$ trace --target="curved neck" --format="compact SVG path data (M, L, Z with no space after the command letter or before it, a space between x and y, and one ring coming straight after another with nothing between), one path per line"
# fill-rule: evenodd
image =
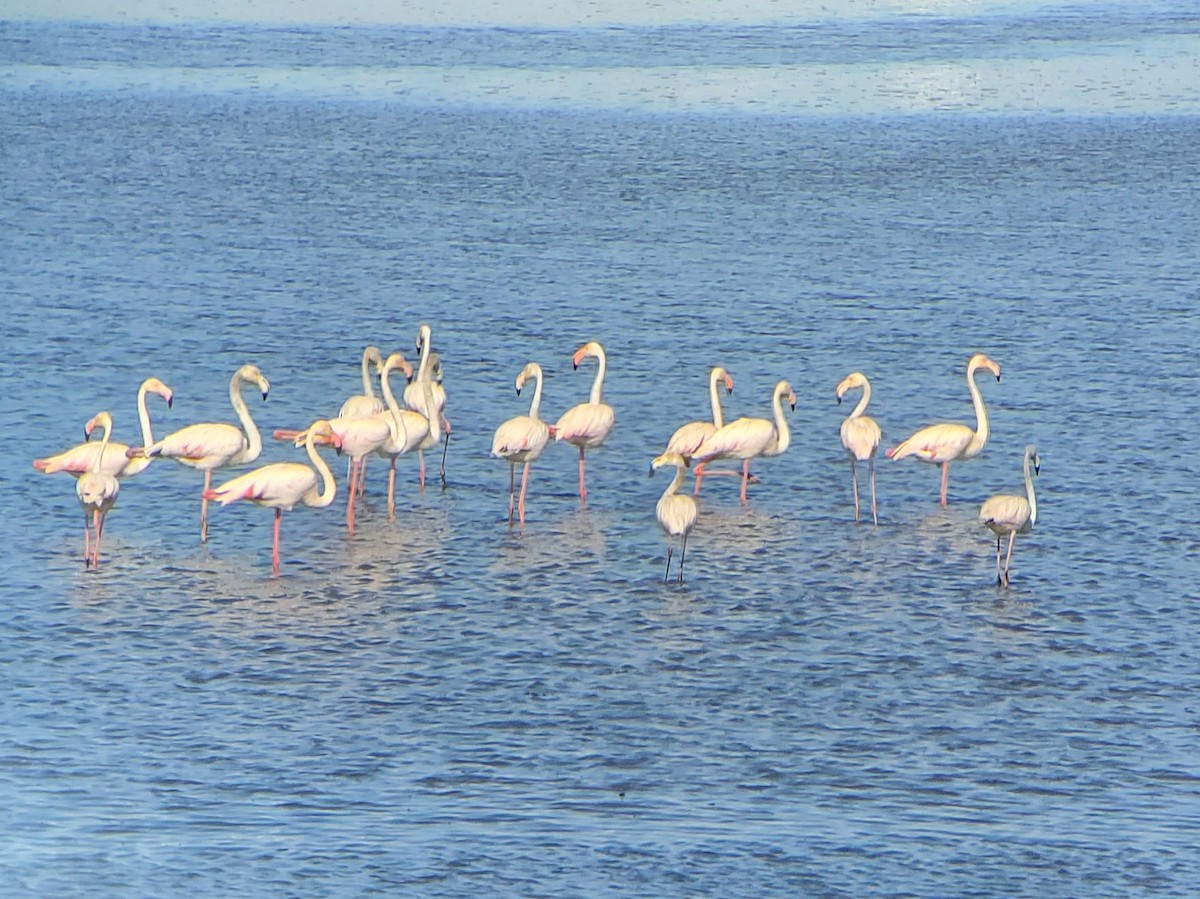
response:
M139 420L142 436L142 446L147 447L153 444L152 428L146 400L148 390L144 383L139 389L137 401Z
M858 418L864 414L869 402L871 395L871 388L869 382L864 379L862 384L863 390L862 395L858 403L851 414L849 418Z
M368 353L364 352L361 364L361 373L364 395L373 398L375 397L370 370L370 361Z
M977 368L969 367L967 375L967 380L977 420L976 435L973 442L981 444L987 441L989 434L989 425L987 413L980 389L974 379Z
M247 441L247 447L240 461L251 462L257 459L262 450L261 436L251 416L246 403L241 394L241 388L243 380L239 373L235 375L230 384L230 400L246 435Z
M440 440L441 436L440 425L440 415L434 400L432 378L426 377L421 383L429 424L429 435L428 439L432 445L436 445Z
M1030 470L1031 466L1031 455L1027 454L1024 461L1024 477L1026 493L1030 508L1030 526L1036 523L1037 507L1033 481Z
M532 373L536 381L534 392L531 403L529 414L530 417L536 420L538 419L542 392L542 373L539 367Z
M333 502L336 492L336 483L329 467L325 461L318 453L314 444L314 431L310 428L305 440L305 446L310 462L320 476L322 485L320 493L312 500L305 503L310 506L319 508L328 506Z
M105 421L101 423L104 430L100 451L96 455L92 468L92 472L99 473L102 469L103 459L105 452L109 445L111 430L111 422Z
M675 473L671 482L664 491L662 498L664 499L676 493L682 485L685 478L685 467L678 463L675 468Z
M723 426L723 412L721 407L718 384L721 379L720 371L714 368L710 376L710 395L713 423L718 430Z
M422 331L419 363L416 378L418 382L424 380L428 377L428 369L431 340L425 336Z
M602 386L606 371L606 355L602 349L596 353L598 364L597 371L590 394L590 401L593 405L602 403Z
M406 437L406 430L402 421L402 412L390 386L390 376L394 368L385 367L381 375L381 390L390 414L388 422L393 442L400 442L402 433Z
M773 409L777 439L777 452L782 454L790 444L790 429L782 408L782 401L783 391L777 388L773 396Z

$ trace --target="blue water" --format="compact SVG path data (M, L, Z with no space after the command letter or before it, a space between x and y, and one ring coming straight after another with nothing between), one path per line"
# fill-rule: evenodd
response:
M147 28L6 24L0 34L2 381L0 692L0 875L6 895L580 895L1192 895L1200 878L1200 781L1196 651L1200 614L1195 453L1200 146L1193 58L1143 60L1176 79L1106 85L1082 65L1079 107L1057 83L1029 97L963 93L955 104L925 103L887 79L862 86L858 65L1047 72L1073 54L1121 66L1166 39L1194 47L1198 20L1153 7L771 28L619 29L574 32ZM260 365L273 389L249 405L263 429L303 426L359 390L358 357L367 343L408 352L423 320L444 360L451 435L446 485L416 486L415 460L401 460L398 521L387 522L381 464L374 462L356 536L346 536L343 502L284 515L282 576L270 576L271 512L244 505L213 510L209 544L197 543L199 475L164 460L125 484L108 524L100 571L85 572L73 481L35 473L30 460L76 443L89 416L110 408L119 438L136 443L135 389L150 374L175 388L173 409L150 400L160 434L199 420L230 420L227 379L245 361ZM652 511L667 478L647 478L648 463L678 424L707 415L707 370L717 363L737 379L726 416L765 414L774 381L789 378L798 397L787 454L759 462L746 509L731 478L707 483L683 587L661 583L665 548ZM1001 363L1003 380L980 379L994 432L981 458L951 469L949 509L938 506L936 469L879 460L880 527L855 526L833 388L852 369L868 373L888 446L933 420L973 421L963 370L975 350ZM574 450L552 445L535 465L524 533L507 528L507 465L487 456L494 427L528 408L511 381L529 359L546 368L546 418L587 397L592 363L573 373L569 355L591 338L607 346L616 430L589 459L589 508L579 509ZM1039 522L1016 546L1012 588L994 586L994 540L973 521L984 497L1019 490L1022 448L1040 446ZM760 89L800 56L829 70L826 100L800 108ZM440 91L386 92L397 58ZM712 108L692 76L723 68ZM646 68L676 65L674 102ZM268 440L262 462L300 458L289 445Z

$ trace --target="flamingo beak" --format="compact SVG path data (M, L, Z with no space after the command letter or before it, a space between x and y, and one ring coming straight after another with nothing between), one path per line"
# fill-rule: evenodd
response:
M173 395L169 395L166 397L166 401L168 408L172 408L173 404Z

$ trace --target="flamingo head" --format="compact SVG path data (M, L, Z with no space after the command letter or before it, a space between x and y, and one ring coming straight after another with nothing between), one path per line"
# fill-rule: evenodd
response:
M146 392L154 392L164 399L169 408L173 405L173 392L169 386L157 378L152 377L145 380L142 385L142 390Z
M974 372L980 368L984 368L991 372L999 382L1001 378L1001 370L999 365L988 357L986 354L979 353L972 356L968 364L968 373L973 376Z
M106 411L102 411L93 416L84 426L85 441L89 440L96 427L103 427L109 429L112 427L112 421L111 414Z
M382 357L380 349L375 346L368 346L363 349L362 362L365 364L373 364L378 368L382 363Z
M517 395L519 396L527 380L533 377L541 378L541 373L540 366L532 362L526 364L517 376L515 380L515 387Z
M1035 475L1040 475L1040 459L1037 448L1035 444L1026 445L1025 452L1025 457L1031 461L1033 470Z
M795 410L796 397L789 382L780 380L777 384L775 390L776 397L782 398L786 397L792 410Z
M678 468L689 468L689 460L676 451L667 451L652 460L649 471L649 475L653 476L654 472L663 467L670 466L674 466Z
M248 364L241 367L235 374L233 380L235 386L243 382L252 382L258 385L264 400L268 397L270 385L257 366Z
M328 420L318 420L296 438L296 446L302 445L311 437L313 444L332 445L339 456L342 452L342 438L336 433Z
M442 361L439 353L435 352L431 352L428 357L428 370L432 379L440 384L443 379Z
M715 377L723 381L728 396L731 395L734 387L734 380L730 374L725 369L717 366L714 370Z
M413 369L402 353L397 351L390 354L386 360L378 360L376 366L377 374L382 377L386 377L394 370L398 368L405 374L406 380L411 381L413 374Z
M577 369L580 363L588 356L601 357L604 353L603 349L599 343L594 341L590 341L575 351L572 358L573 364L573 368Z
M421 352L427 346L431 338L431 326L423 322L419 327L416 340L416 351Z
M835 393L837 401L840 404L845 393L852 389L860 387L865 387L867 383L866 377L860 372L853 372L838 384Z

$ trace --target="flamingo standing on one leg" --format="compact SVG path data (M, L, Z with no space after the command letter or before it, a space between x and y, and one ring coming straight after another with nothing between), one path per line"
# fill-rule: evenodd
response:
M91 470L80 476L76 484L77 496L85 514L85 567L98 568L100 544L105 520L108 512L116 503L121 486L116 476L104 470L105 450L109 448L112 423L111 414L105 411L97 414L85 424L85 436L89 437L96 426L103 427L103 439ZM89 517L95 534L94 549L90 543Z
M393 352L385 361L380 372L382 391L388 411L379 414L390 426L390 438L379 448L378 453L389 460L388 498L389 522L395 518L394 490L395 480L395 466L398 456L415 450L424 442L429 432L430 422L424 415L413 410L400 408L390 387L390 374L399 367L408 377L412 377L412 367L401 353Z
M411 409L429 417L435 413L439 416L439 434L444 434L443 449L440 468L441 481L445 487L445 461L451 430L451 424L445 415L446 393L441 383L440 357L431 352L431 327L427 324L421 324L418 329L416 347L420 355L417 373L403 392L403 402ZM430 379L433 408L428 407L422 383ZM422 489L425 483L423 450L418 453L420 472L420 482Z
M656 504L656 518L667 536L667 559L664 582L669 580L673 546L672 537L680 537L681 549L678 573L678 583L683 584L683 569L688 535L695 526L698 516L698 505L693 496L677 493L684 480L687 467L687 460L679 452L668 451L653 459L650 474L663 466L674 465L676 470L673 479Z
M974 379L977 369L984 368L991 372L1000 380L1000 366L983 353L971 356L967 368L967 381L977 419L977 427L974 431L966 425L951 423L937 424L923 428L898 445L885 451L888 458L899 459L912 455L920 461L942 465L940 503L944 508L947 504L948 468L951 461L971 459L980 454L989 437L989 426L987 414L980 390Z
M582 345L573 355L573 367L577 369L582 360L589 356L595 357L599 363L588 402L579 404L567 410L552 429L556 442L564 440L579 448L579 494L582 505L586 507L587 493L585 479L585 449L601 447L615 423L615 413L612 407L602 401L602 388L606 370L606 355L601 343L593 341Z
M1036 522L1037 510L1036 500L1030 469L1035 474L1040 473L1040 461L1036 445L1031 444L1026 446L1024 453L1023 470L1026 496L1006 495L994 495L982 504L979 514L979 521L997 535L997 584L1009 585L1010 580L1010 564L1016 534L1029 532ZM1004 534L1009 534L1009 542L1002 577L1000 563L1001 539Z
M703 442L724 425L723 413L719 394L718 385L723 381L728 395L732 393L735 381L723 367L715 366L710 371L709 386L712 415L712 421L693 421L679 427L671 436L664 452L677 452L690 464L692 456L696 450ZM694 495L700 494L702 479L706 474L737 475L736 471L722 471L706 472L706 465L700 464L693 472L695 480Z
M518 396L528 379L535 379L535 388L528 415L516 416L504 422L495 431L491 452L492 457L504 458L510 464L510 492L508 518L511 527L513 519L516 464L523 463L523 474L519 500L517 504L519 523L523 527L525 516L525 501L531 463L539 456L548 443L550 434L548 425L539 418L543 379L542 368L536 363L531 362L525 365L514 381Z
M327 420L319 420L304 432L303 443L312 466L294 462L273 463L243 474L216 488L205 490L205 497L225 505L241 500L275 509L272 553L273 573L278 576L280 568L280 553L279 549L281 514L284 510L290 511L298 504L319 508L329 506L335 498L336 485L329 467L316 451L315 442L319 438L331 444L340 452L340 441ZM321 481L321 490L317 491L318 473Z
M102 454L98 443L86 441L54 456L35 460L33 464L34 468L45 473L66 472L77 478L92 470L97 457L103 455L102 471L120 478L130 477L144 471L151 462L151 458L142 456L130 458L126 455L130 448L127 444L110 441L107 451ZM144 380L138 390L137 403L142 435L142 447L153 443L151 420L146 404L146 396L152 392L162 397L170 408L173 396L171 389L159 379L151 377Z
M790 430L782 409L782 401L785 396L794 411L796 400L795 395L788 381L782 380L776 384L772 394L773 420L742 417L720 428L695 451L692 459L705 463L720 458L743 459L742 471L741 502L747 504L747 487L750 480L749 463L752 458L776 456L786 451L790 444Z
M871 396L871 388L867 377L859 372L853 372L838 384L835 393L839 405L844 394L854 388L862 387L862 396L852 413L843 421L840 431L841 441L851 458L853 492L856 524L859 520L859 501L856 466L858 461L868 461L871 492L871 506L874 524L878 526L875 486L875 474L874 461L881 438L881 429L874 419L864 414Z
M218 468L249 463L257 460L262 448L261 437L241 394L243 384L252 383L258 386L265 401L268 395L270 384L255 365L243 365L232 376L229 388L230 399L242 428L226 423L200 423L187 426L148 446L130 449L127 454L134 459L143 455L148 458L160 456L174 459L182 465L204 471L204 485L202 493L200 532L201 542L207 542L208 524L208 500L203 496L211 487L212 472Z

